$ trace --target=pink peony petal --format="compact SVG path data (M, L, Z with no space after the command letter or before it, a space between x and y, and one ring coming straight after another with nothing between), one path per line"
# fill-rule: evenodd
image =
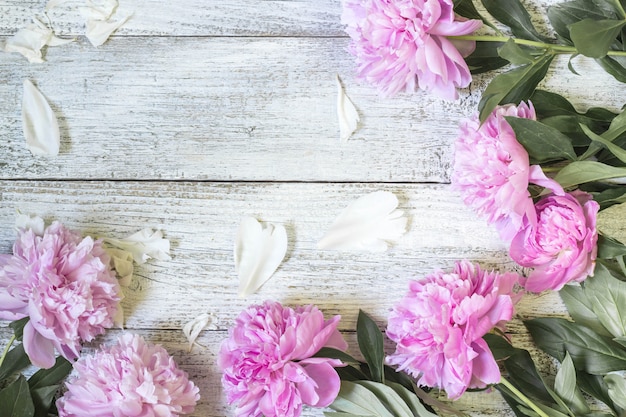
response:
M34 328L30 322L24 326L23 335L23 343L24 349L32 364L38 367L45 369L51 368L55 363L54 346L52 342L39 334Z

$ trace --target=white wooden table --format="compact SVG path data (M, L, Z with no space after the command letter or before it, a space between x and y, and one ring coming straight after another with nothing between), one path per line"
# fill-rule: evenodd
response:
M381 100L374 89L355 80L353 59L346 50L349 42L340 23L340 0L120 0L121 6L135 14L105 45L94 49L84 36L84 22L78 11L59 9L50 14L56 32L64 36L79 36L75 43L48 49L44 64L31 64L18 54L0 53L0 252L10 253L16 210L60 221L82 233L120 238L146 227L161 228L172 243L172 261L152 261L138 268L123 303L127 329L165 346L201 389L202 398L193 416L206 417L233 415L223 397L216 360L217 350L237 314L248 305L270 299L290 305L316 303L327 315L342 314L341 328L356 353L354 330L358 308L366 310L384 327L387 311L406 291L408 279L422 276L438 268L450 268L456 260L469 259L501 270L514 267L496 233L467 209L448 183L458 120L474 112L482 90L492 75L478 76L457 102L446 102L419 92ZM359 196L377 190L393 191L410 218L408 233L385 254L316 250L316 244L342 209ZM286 226L289 238L287 257L272 279L255 295L240 300L233 258L234 237L241 218L247 215ZM576 59L581 77L568 72L562 59L541 86L564 95L581 107L600 105L618 109L626 100L623 86L589 62ZM50 102L60 119L62 140L60 156L50 159L32 156L24 144L20 114L22 82L26 77L35 83ZM46 0L0 0L0 39L6 39L44 9ZM523 299L510 329L520 347L530 346L520 317L565 314L555 295L546 294ZM347 143L340 143L336 113L336 73L362 116L358 131ZM476 416L511 414L497 393L465 395L455 406ZM181 325L204 312L214 315L218 329L203 331L198 342L206 347L188 352ZM546 27L542 12L553 0L527 0L537 8L538 25ZM91 346L113 340L120 332L111 330ZM3 347L10 334L4 321L0 328L0 342ZM549 360L533 351L547 373L553 372ZM303 416L322 416L322 411L306 409Z

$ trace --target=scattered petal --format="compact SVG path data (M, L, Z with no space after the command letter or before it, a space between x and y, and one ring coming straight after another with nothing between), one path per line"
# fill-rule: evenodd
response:
M31 229L36 236L43 236L45 228L44 220L40 217L36 216L31 216L19 213L16 219L16 229L21 229L26 230Z
M255 292L272 276L282 261L287 251L287 234L284 226L268 223L264 230L257 220L251 217L245 217L240 225L235 246L235 268L240 278L239 297L246 297Z
M87 0L87 7L82 8L83 14L87 19L100 20L106 21L111 18L116 11L119 4L118 0L101 0L99 1Z
M54 156L58 155L60 146L60 133L58 123L55 115L46 99L36 87L27 79L24 82L24 88L22 106L22 114L23 130L27 146L33 155Z
M124 287L128 287L132 280L134 270L133 257L132 253L121 249L111 248L106 248L107 253L111 258L111 266L116 272L120 286Z
M360 121L360 118L354 105L345 93L338 75L337 74L336 79L338 89L337 104L337 111L340 129L340 139L343 141L347 141L357 128L358 121Z
M396 240L406 232L407 219L400 210L396 210L398 205L398 199L392 192L378 191L365 195L352 203L336 218L328 233L318 242L317 249L358 250L365 250L375 252L381 252L387 250L388 246L386 242Z
M186 337L189 342L189 351L191 351L195 342L201 331L207 328L213 329L217 330L217 326L214 324L215 318L212 314L207 313L203 313L189 322L184 325L182 330Z
M120 16L117 12L118 0L106 0L95 3L89 0L86 7L82 8L82 12L86 19L86 36L93 46L99 46L105 43L114 31L123 25L132 15L132 13ZM118 16L114 20L114 15Z
M104 241L118 248L130 253L137 264L144 264L149 258L154 258L158 260L167 260L171 259L169 255L170 247L170 241L163 238L163 234L161 230L154 231L150 228L146 228L124 239L104 238Z
M52 31L47 28L43 28L35 22L20 30L7 40L3 48L5 52L16 52L21 54L28 59L29 63L40 63L44 62L41 50L48 42L52 35Z

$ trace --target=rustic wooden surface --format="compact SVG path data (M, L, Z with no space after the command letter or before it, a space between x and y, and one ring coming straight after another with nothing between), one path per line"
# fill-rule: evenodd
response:
M222 394L215 360L219 345L237 314L247 305L270 298L289 305L315 303L328 314L342 314L341 328L355 353L354 326L359 307L368 311L383 328L388 309L405 292L407 280L453 264L455 260L470 259L501 270L514 267L496 233L466 208L449 185L453 143L459 119L474 112L482 90L492 75L478 76L457 102L446 102L419 92L382 100L372 87L356 82L352 57L346 51L348 41L340 23L341 6L339 0L235 1L179 0L172 2L121 0L121 8L135 14L105 45L94 49L83 35L83 21L75 7L83 2L70 0L67 9L49 13L54 28L63 36L78 36L73 44L47 49L44 64L29 64L21 55L0 53L0 252L9 253L14 236L13 227L16 210L58 220L88 235L123 237L145 227L161 228L172 243L172 260L150 262L138 268L123 303L127 329L165 346L200 387L202 398L193 417L232 416ZM393 191L410 219L409 232L384 254L316 250L315 245L341 210L359 196L377 190ZM272 279L256 294L246 299L238 299L233 257L234 235L241 219L246 215L286 225L289 240L288 255ZM543 85L582 107L601 105L617 109L625 102L624 87L595 67L595 63L578 58L574 62L582 76L569 73L562 58ZM31 156L25 145L21 129L20 104L24 77L34 81L58 114L62 133L61 155L52 159ZM43 11L46 0L0 0L0 41L4 40ZM520 346L531 346L519 318L565 314L553 293L524 298L510 329ZM362 117L358 131L347 143L340 142L335 107L337 73ZM497 393L471 393L455 405L474 416L511 415ZM199 346L188 352L181 326L205 311L213 315L217 329L202 332ZM542 13L552 0L531 0L538 25L546 25ZM533 351L547 373L552 373L550 361ZM89 347L114 339L118 331L111 331ZM0 342L8 341L7 323L1 323ZM306 409L303 416L322 416L322 411Z

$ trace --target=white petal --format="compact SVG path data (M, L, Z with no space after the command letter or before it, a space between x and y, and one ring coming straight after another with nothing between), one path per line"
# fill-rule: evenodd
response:
M154 231L149 227L123 239L105 238L103 240L108 243L130 253L136 263L141 264L145 263L148 259L153 258L160 260L167 260L171 259L169 255L170 247L170 241L163 238L163 234L160 230Z
M125 23L131 16L130 14L115 21L107 21L92 19L88 19L86 23L86 36L92 44L94 46L99 46L105 43L114 31L115 31Z
M210 328L217 329L217 327L213 324L214 320L214 316L207 313L203 313L189 322L184 325L182 330L184 334L189 342L189 351L191 351L194 344L201 331L206 328Z
M112 267L116 272L120 286L124 287L128 287L131 283L134 271L133 257L131 253L122 249L110 248L106 248L106 252L111 258Z
M60 133L58 123L55 115L46 99L27 78L24 82L24 88L22 106L22 114L23 130L27 146L31 153L35 155L54 156L58 155L60 146Z
M272 276L282 261L287 251L287 234L285 228L281 225L276 225L268 223L265 230L257 220L251 217L245 217L240 225L235 245L235 268L238 273L240 281L239 292L239 297L246 297L255 292Z
M47 28L44 28L37 24L29 24L28 26L20 30L5 42L4 49L5 52L16 52L21 54L28 59L29 63L40 63L44 62L41 50L43 46L45 46L53 35L51 30Z
M44 221L41 217L35 216L31 216L23 214L18 214L15 225L17 229L24 229L26 230L31 229L35 235L39 236L43 236L45 227Z
M337 100L337 112L340 129L340 139L343 141L347 141L357 128L358 122L360 119L357 111L354 105L345 93L338 76L336 76L337 87L338 91Z
M81 8L83 15L88 19L100 20L105 21L111 18L117 9L119 4L117 0L87 0L86 7Z
M377 191L364 196L351 203L336 219L328 232L318 243L317 248L322 249L355 250L364 250L376 252L386 251L388 247L387 241L394 241L401 237L406 231L407 219L400 210L396 210L399 202L393 193L382 191Z

